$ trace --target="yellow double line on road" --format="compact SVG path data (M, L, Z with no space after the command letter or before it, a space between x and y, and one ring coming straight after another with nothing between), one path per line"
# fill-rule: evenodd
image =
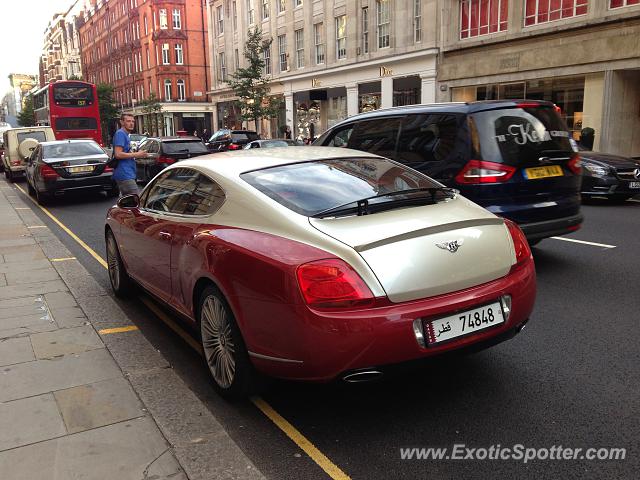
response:
M324 471L331 478L335 480L350 480L349 476L345 473L327 457L297 429L278 413L262 398L257 396L251 398L252 403L281 430ZM189 334L166 315L156 304L146 297L141 297L141 301L161 320L202 356L202 350L200 344L193 339ZM99 264L108 269L106 261L59 220L48 210L39 204L18 185L13 185L28 198L57 225L93 257ZM139 330L134 326L99 330L100 335L111 334Z

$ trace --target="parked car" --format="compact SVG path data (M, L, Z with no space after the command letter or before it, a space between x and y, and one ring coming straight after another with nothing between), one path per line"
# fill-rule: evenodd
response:
M218 152L230 150L238 150L243 148L243 146L252 141L260 139L260 136L255 131L222 129L215 132L206 144L209 150L213 152Z
M581 151L580 154L583 170L582 195L583 199L589 199L595 196L603 196L614 202L623 202L636 195L640 194L640 161L625 157L590 151Z
M5 146L5 153L2 159L6 178L11 182L25 175L26 162L29 158L37 146L38 142L55 141L55 136L51 127L47 126L36 126L34 127L13 128L3 131L3 142Z
M168 166L178 161L203 155L209 154L210 152L200 138L188 136L168 136L164 137L153 137L147 138L137 149L148 153L148 157L143 159L136 159L137 181L146 183L158 173Z
M105 229L110 282L116 295L130 294L132 279L188 319L200 330L207 365L217 391L232 398L249 392L256 372L283 378L322 382L338 378L348 381L361 381L383 375L387 366L422 359L450 351L485 347L513 336L522 329L532 310L536 289L535 271L531 252L522 231L513 222L500 218L432 179L401 164L373 154L338 148L292 147L273 150L267 156L249 151L221 153L214 162L195 158L167 168L138 195L123 196L107 214Z
M60 196L70 191L89 190L102 190L112 195L117 194L117 189L112 179L113 170L106 165L109 158L101 147L93 140L63 140L39 143L29 158L26 167L26 176L29 193L34 196L41 205L54 196Z
M135 133L133 133L129 135L130 141L130 146L133 151L137 150L143 141L147 139L149 137L146 135L139 134Z
M3 172L4 170L4 153L5 149L4 146L4 142L2 138L0 136L0 172Z
M260 140L255 140L246 144L243 148L245 149L258 148L272 148L294 146L299 146L302 145L293 140L289 139L264 139Z
M579 229L583 219L580 209L581 168L575 146L553 103L540 101L520 101L505 100L480 102L405 106L365 113L348 118L325 132L313 145L338 146L376 153L399 161L451 187L458 189L466 197L496 214L512 220L521 227L532 245L547 237L569 233Z

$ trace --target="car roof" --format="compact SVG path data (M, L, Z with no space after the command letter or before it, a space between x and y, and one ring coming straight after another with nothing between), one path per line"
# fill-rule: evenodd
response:
M67 140L61 140L49 141L39 142L41 144L39 145L48 146L64 144L87 143L92 143L99 147L99 146L94 140L88 139L69 139Z
M273 167L277 166L317 160L353 158L383 158L371 153L338 147L293 146L295 147L281 147L266 149L255 149L220 152L178 162L181 167L194 167L231 178L236 177L245 172Z
M337 125L352 123L350 122L395 115L429 113L457 113L466 114L502 108L512 108L520 105L552 107L555 105L551 102L538 100L529 100L519 99L517 100L490 100L470 102L449 102L429 104L424 104L408 105L377 110L370 112L363 113L352 116L342 121Z
M145 138L148 140L165 141L201 141L201 138L193 136L163 136L159 137L149 137Z

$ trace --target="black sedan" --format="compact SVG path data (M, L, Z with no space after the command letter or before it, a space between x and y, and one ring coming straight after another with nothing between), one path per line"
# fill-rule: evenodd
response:
M583 199L589 199L596 196L603 196L615 202L622 202L640 193L640 162L630 158L597 152L581 151L580 153L583 170L583 179L581 192Z
M71 191L88 190L102 190L110 194L117 194L117 190L112 179L113 170L107 166L108 156L100 146L92 140L63 140L59 141L40 142L27 161L26 170L26 177L29 193L36 196L38 203L42 204L52 197L59 196Z
M212 152L218 152L232 150L241 150L246 144L255 140L259 140L260 136L254 131L246 130L236 130L222 129L215 132L211 137L207 143L208 149Z
M164 137L150 137L143 141L137 149L148 153L147 158L141 159L136 159L136 181L146 183L166 167L178 161L211 153L199 137L185 136L166 136Z

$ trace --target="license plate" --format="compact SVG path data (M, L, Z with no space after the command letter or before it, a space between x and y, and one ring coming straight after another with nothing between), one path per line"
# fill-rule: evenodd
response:
M425 322L425 332L429 344L435 344L489 328L504 323L505 321L500 302L495 302L490 304L474 309L452 315L429 322Z
M629 188L632 189L640 189L640 182L630 182L629 184Z
M94 168L93 166L79 166L75 167L67 167L67 170L71 173L84 173L91 172L95 169Z
M547 166L529 168L525 169L525 175L527 179L535 179L551 177L556 176L563 176L562 168L558 165L551 165Z

